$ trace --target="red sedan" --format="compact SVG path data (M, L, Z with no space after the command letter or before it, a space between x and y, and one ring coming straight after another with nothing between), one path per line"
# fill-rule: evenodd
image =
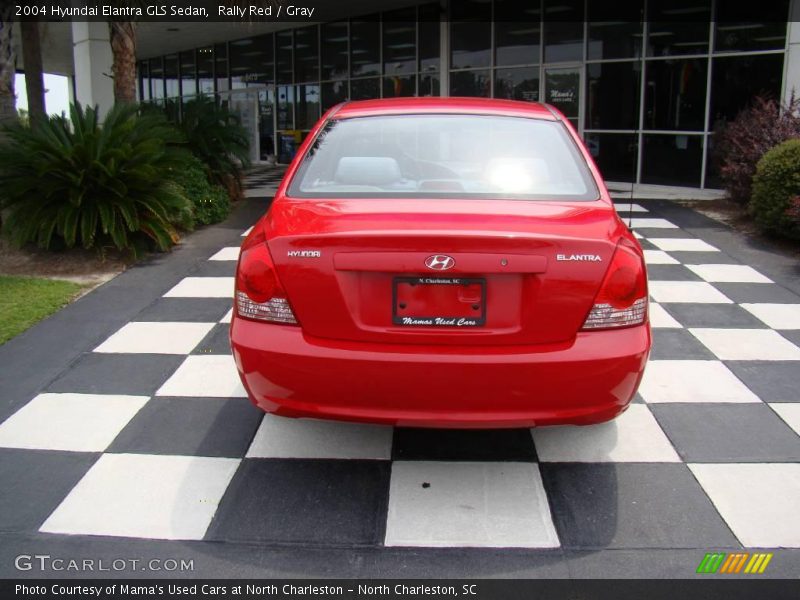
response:
M570 123L551 106L511 101L457 98L411 98L344 103L327 112L308 136L286 174L272 204L243 243L236 275L235 308L230 333L234 359L251 400L265 411L284 416L350 420L408 426L483 428L595 423L611 419L626 409L638 387L651 345L645 264L639 243L618 216L596 166Z

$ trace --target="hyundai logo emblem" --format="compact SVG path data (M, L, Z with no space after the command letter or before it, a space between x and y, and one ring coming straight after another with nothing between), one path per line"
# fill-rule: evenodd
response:
M431 255L425 261L425 266L430 269L442 271L452 269L455 265L455 261L452 257L445 255Z

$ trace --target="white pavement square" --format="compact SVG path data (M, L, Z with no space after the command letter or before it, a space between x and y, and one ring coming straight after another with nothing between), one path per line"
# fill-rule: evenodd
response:
M769 406L800 436L800 403L773 403ZM798 502L800 502L800 498L798 498Z
M661 264L680 264L678 261L662 250L648 250L643 250L646 264L658 265Z
M647 407L641 404L631 404L626 412L615 419L605 423L587 426L556 426L538 428L531 430L540 462L682 462L661 428Z
M171 322L130 322L120 329L93 351L100 353L134 353L175 354L184 355L189 354L210 331L214 327L215 323Z
M685 266L706 281L711 282L752 283L772 283L772 280L763 275L751 267L746 265L724 264L704 264L694 265L688 264Z
M745 385L720 361L708 360L653 360L648 363L638 392L647 403L754 403L762 401Z
M800 548L800 521L797 517L798 500L800 496L800 463L757 463L753 464L689 464L690 468L722 517L745 548L777 548L781 547Z
M678 228L676 227L678 226L663 218L647 217L641 218L632 218L630 227L633 229L649 228L672 229Z
M233 357L229 355L196 355L187 357L170 378L156 391L156 396L215 397L231 398L247 396L238 374Z
M150 398L145 396L80 394L74 393L43 393L34 398L0 425L0 447L83 452L103 452L120 432Z
M239 256L240 248L238 247L225 247L220 250L209 258L209 260L216 261L237 261Z
M651 326L655 328L682 328L682 325L661 306L657 303L651 302L649 305L649 314Z
M648 241L655 245L659 249L665 251L718 251L718 249L702 240L694 238L648 238Z
M40 528L41 532L71 534L116 536L157 539L198 540L203 538L220 501L238 466L240 459L129 454L105 454L93 466Z
M741 304L741 306L773 329L786 330L795 330L800 329L800 304L747 303Z
M168 297L207 298L233 298L234 290L234 277L186 277L177 284L163 296Z
M705 328L692 328L688 330L721 360L763 360L767 361L800 360L800 348L775 331L767 329L727 329Z
M532 463L397 461L392 466L385 544L391 546L449 547L453 546L551 548L560 546L551 516L549 505L537 465Z
M649 281L649 293L655 301L661 303L700 303L704 304L713 303L733 303L730 299L710 284L706 282L678 281Z
M229 309L227 313L224 315L220 321L220 323L231 323L232 319L232 315L233 309Z
M392 427L384 426L309 419L293 419L266 414L263 419L247 453L247 458L283 458L388 460L391 456L393 431Z

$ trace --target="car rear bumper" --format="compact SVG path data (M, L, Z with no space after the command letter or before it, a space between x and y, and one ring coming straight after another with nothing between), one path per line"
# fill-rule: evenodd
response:
M471 428L524 427L559 424L590 424L610 420L627 408L639 384L652 342L648 325L617 330L579 333L572 344L524 347L478 347L382 345L307 338L300 327L258 323L234 317L231 327L231 340L234 357L242 380L251 400L265 411L283 416L349 420L405 426Z

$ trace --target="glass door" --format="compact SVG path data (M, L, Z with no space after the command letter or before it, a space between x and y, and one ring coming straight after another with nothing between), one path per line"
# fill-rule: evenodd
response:
M546 103L550 104L562 112L565 116L579 132L582 132L582 100L581 96L583 73L583 68L579 66L561 66L557 67L545 67L543 81L544 91L543 96Z
M219 93L220 99L223 103L227 103L228 108L239 116L240 123L247 133L249 141L249 153L251 162L257 162L260 158L259 106L259 101L258 90L250 89L241 89L237 90Z

